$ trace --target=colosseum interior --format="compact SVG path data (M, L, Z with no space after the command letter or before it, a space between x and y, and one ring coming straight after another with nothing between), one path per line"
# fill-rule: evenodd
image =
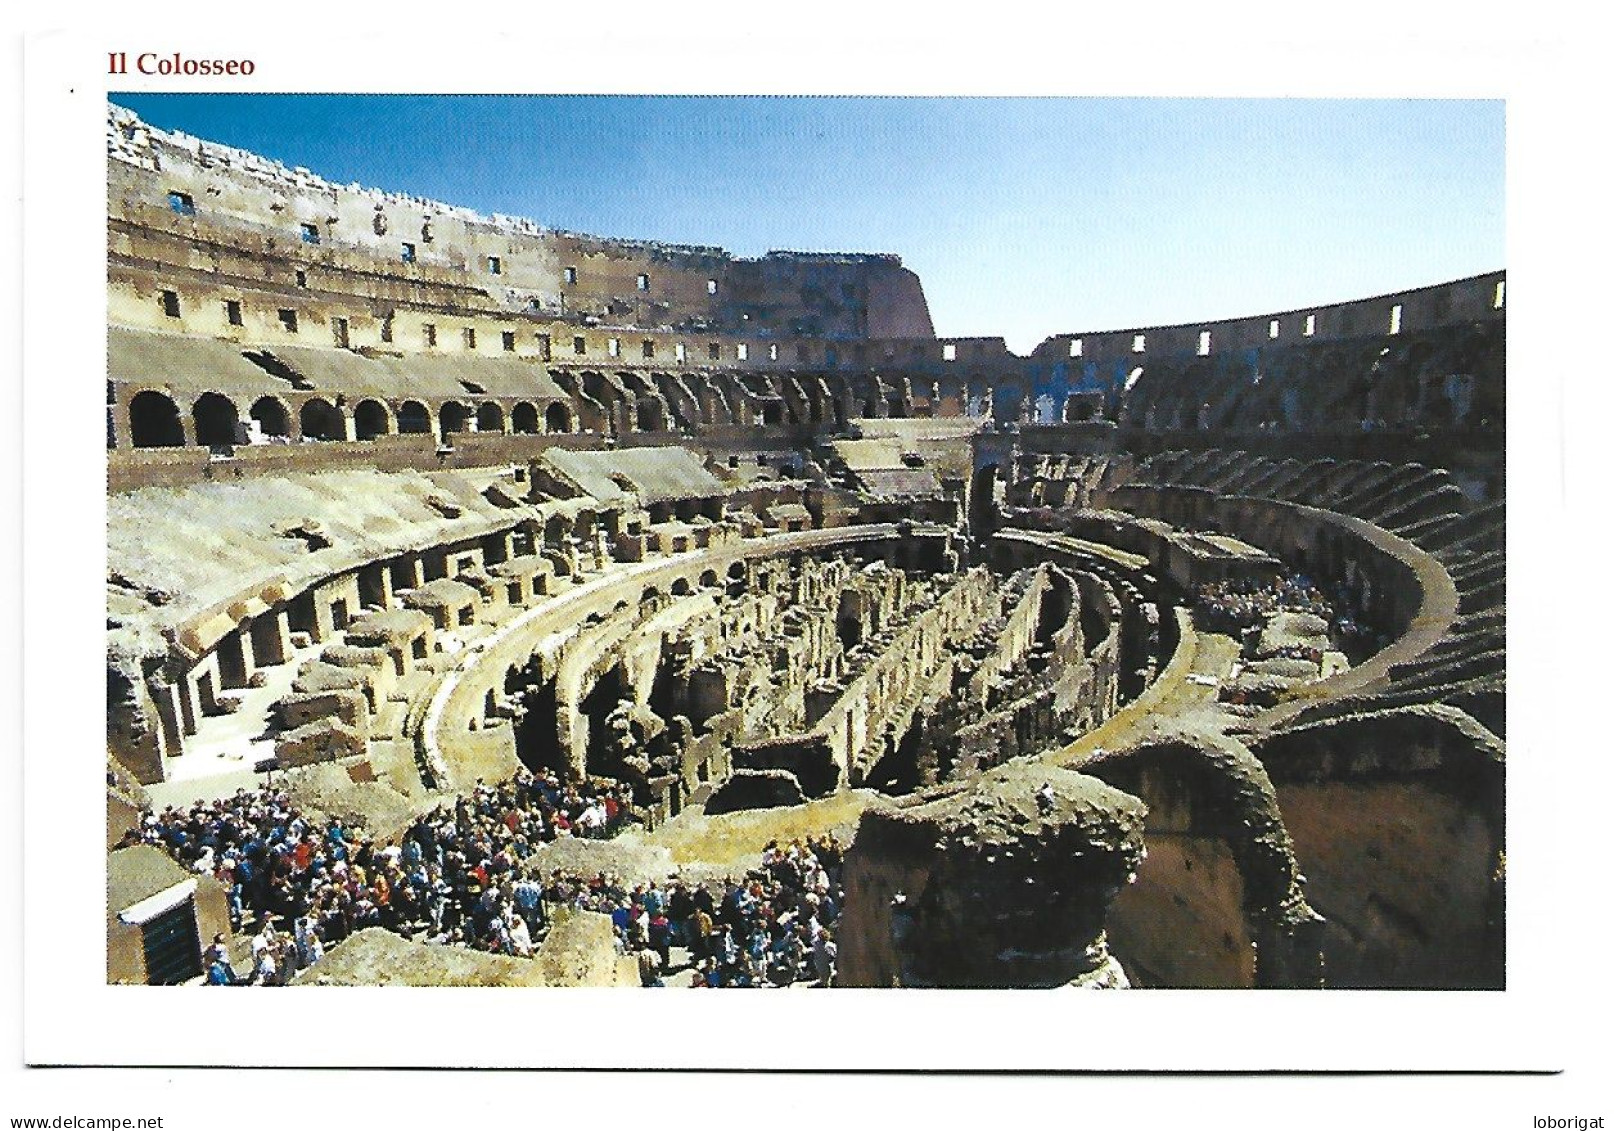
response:
M209 979L219 958L239 977L307 984L827 984L868 987L1499 988L1504 984L1504 273L1226 321L1055 332L1024 357L998 339L937 337L919 278L894 254L764 254L588 235L355 185L154 126L109 105L107 419L108 981L176 983ZM282 936L323 935L317 963L293 945L261 976L265 915ZM673 917L670 943L642 923L707 891L720 906ZM537 915L511 914L524 881L543 889ZM757 923L766 955L744 953Z

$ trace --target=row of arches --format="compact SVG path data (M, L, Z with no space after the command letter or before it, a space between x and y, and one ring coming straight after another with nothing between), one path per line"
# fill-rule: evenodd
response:
M193 402L188 413L166 392L148 389L137 393L129 403L129 442L134 448L199 446L217 448L275 440L368 441L394 434L436 435L442 442L464 432L528 435L570 433L589 426L604 431L662 431L674 427L669 399L640 382L636 393L627 389L568 389L582 404L583 415L568 401L502 403L498 401L446 401L434 406L424 400L365 398L348 407L344 397L314 396L293 405L273 393L257 398L243 417L235 401L217 392L204 393ZM816 424L833 418L838 425L853 415L887 417L947 414L941 389L932 384L928 401L912 402L906 390L885 384L856 393L848 386L837 396L824 385L808 393L797 387L777 391L759 376L752 382L765 393L743 386L750 403L730 407L735 422L776 426ZM1019 397L1020 418L1039 422L1078 421L1103 416L1100 397L1070 395L1062 405L1045 395L1033 404L1012 387L997 389L972 382L959 386L964 414L973 417L1001 416L1006 397ZM109 446L116 446L115 407L109 403ZM697 413L703 424L708 413L704 407Z
M351 427L340 396L335 403L322 397L307 398L293 411L281 398L266 394L251 404L244 419L234 401L216 392L203 393L190 407L189 428L178 402L163 392L145 389L129 401L129 440L134 448L184 447L189 443L214 448L296 437L316 441L371 440L389 434L437 434L442 440L467 431L537 435L573 432L576 421L569 405L555 400L541 410L532 402L520 401L509 409L508 425L504 406L493 400L474 405L451 401L439 406L434 424L432 409L420 400L404 400L394 409L381 399L365 398L352 407Z

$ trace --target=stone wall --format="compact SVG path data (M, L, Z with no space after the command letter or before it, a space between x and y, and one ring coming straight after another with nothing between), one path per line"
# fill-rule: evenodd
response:
M1126 985L1106 942L1105 920L1112 898L1128 884L1141 858L1144 806L1135 798L1077 773L1014 764L985 774L965 785L940 787L914 796L908 804L867 810L845 864L846 901L840 929L841 985L995 988Z

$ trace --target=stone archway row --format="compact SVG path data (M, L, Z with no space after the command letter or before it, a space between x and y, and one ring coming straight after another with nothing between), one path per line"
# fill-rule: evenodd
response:
M207 391L193 397L188 406L167 389L144 387L127 392L121 414L114 403L110 408L113 445L140 448L208 447L214 449L269 442L316 441L368 441L391 434L436 434L444 438L462 432L529 435L569 433L577 430L577 415L568 403L558 400L492 398L434 403L418 398L348 397L338 394L291 397L268 393L240 403L221 392Z

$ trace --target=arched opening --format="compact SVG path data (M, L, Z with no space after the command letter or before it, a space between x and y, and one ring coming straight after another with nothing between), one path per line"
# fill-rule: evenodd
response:
M619 760L623 752L611 728L612 717L622 704L633 700L633 686L622 666L619 662L603 675L595 685L577 704L578 721L586 723L586 744L583 761L586 773L610 777L619 776L621 768Z
M783 406L776 401L764 402L762 410L764 425L779 425L783 423Z
M1066 398L1063 415L1065 422L1084 422L1093 420L1095 409L1094 402L1090 399L1073 395Z
M239 442L238 431L239 419L235 404L220 394L206 393L195 402L192 413L197 444L210 448L229 448Z
M569 534L569 524L563 516L553 514L544 525L543 541L546 549L559 549L563 547Z
M568 433L573 430L571 414L566 405L561 402L553 402L545 409L545 431L549 433Z
M519 694L520 709L515 725L515 743L518 756L527 767L536 771L552 771L564 777L571 777L571 771L559 737L559 704L556 679L543 679L537 665L529 663L530 682L522 681L518 688L512 688L507 680L506 692L514 691Z
M448 402L441 406L439 420L441 438L446 441L449 436L464 431L466 423L470 415L469 410L463 405L456 402Z
M502 409L496 402L486 402L479 407L476 416L478 432L502 433L504 429L504 414Z
M573 528L573 535L585 545L591 544L594 539L597 522L597 518L595 512L586 509L578 512L575 518Z
M259 432L266 437L284 437L289 434L288 417L286 406L273 396L264 396L255 401L249 411L250 418L257 423Z
M665 430L660 402L655 400L646 398L638 400L637 409L637 430L641 432L655 432Z
M336 441L346 439L345 423L340 412L328 402L319 397L305 402L300 412L301 433L305 440Z
M184 435L178 409L173 400L161 393L146 391L135 396L130 405L130 423L132 444L136 447L175 447L184 445Z
M672 596L679 597L689 596L692 590L691 586L687 578L680 577L674 580L671 587Z
M524 401L514 406L511 415L511 423L512 431L518 434L535 434L539 431L537 409L531 404Z
M429 434L432 429L430 413L424 404L410 400L400 405L398 411L398 430L400 434Z
M357 439L362 441L371 440L378 436L387 434L389 430L387 411L379 401L367 399L357 404L354 414L355 434Z

